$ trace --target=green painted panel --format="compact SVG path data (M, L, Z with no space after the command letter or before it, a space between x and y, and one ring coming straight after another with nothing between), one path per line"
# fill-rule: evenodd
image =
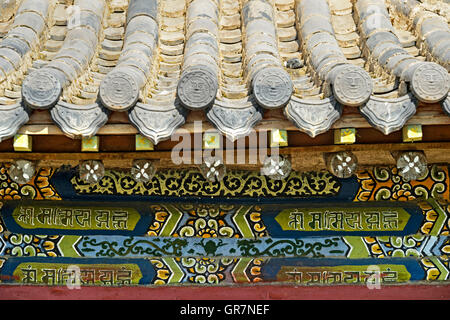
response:
M139 267L137 264L83 264L53 263L49 261L44 263L38 262L32 262L20 263L15 269L13 273L13 278L18 282L26 284L46 284L50 285L61 284L75 284L78 278L80 286L85 284L94 285L119 285L138 284L143 276Z
M379 264L377 265L357 265L323 266L318 267L308 266L282 266L277 275L277 280L282 281L295 282L303 284L308 283L322 284L335 283L355 284L360 283L372 283L378 280L381 283L390 283L409 282L411 275L405 266L401 265Z
M275 218L284 231L353 231L357 232L366 231L403 231L411 216L407 211L402 208L374 207L365 208L351 207L324 207L322 208L303 208L287 209L280 212Z
M38 202L31 204L19 204L14 210L12 215L15 222L21 227L25 229L35 229L39 228L48 229L75 230L124 230L131 231L135 229L136 225L141 217L138 211L134 208L106 207L95 205L91 207L71 205L65 205L58 202L54 204L41 204Z

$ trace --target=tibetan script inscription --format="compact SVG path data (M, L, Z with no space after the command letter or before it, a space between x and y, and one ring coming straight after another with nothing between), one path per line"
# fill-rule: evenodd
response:
M411 215L405 210L401 208L374 208L326 208L290 209L284 210L277 215L275 219L280 225L283 230L304 231L377 231L400 231L404 229Z
M123 285L138 284L142 277L142 273L137 265L131 264L113 264L109 265L103 264L81 264L73 265L58 263L40 263L33 262L29 263L23 263L19 264L13 273L13 277L15 281L25 284L63 285L77 283L81 285L119 286Z
M403 282L410 280L410 275L405 266L399 265L377 265L376 271L373 266L355 266L349 265L347 266L313 267L295 266L283 266L277 276L279 281L293 282L301 284L361 284L370 283L375 280L385 284Z
M133 230L140 218L139 214L135 209L129 208L84 207L66 206L50 205L46 206L42 205L34 205L30 206L20 205L14 210L13 217L17 224L26 229L44 228L51 229L95 230Z

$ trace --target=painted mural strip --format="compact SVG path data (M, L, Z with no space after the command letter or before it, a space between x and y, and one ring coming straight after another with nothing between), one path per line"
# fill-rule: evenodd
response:
M78 283L82 286L115 286L193 284L212 285L222 284L233 285L248 283L269 283L273 284L290 283L297 285L327 285L332 284L385 285L423 281L439 283L448 281L449 270L438 257L428 257L427 261L410 258L370 259L317 259L295 258L187 258L133 259L76 259L64 258L44 259L36 257L33 258L18 258L0 259L0 278L2 283L48 285L74 285Z
M147 205L137 203L131 205L124 203L97 203L50 201L8 201L3 206L1 210L3 220L8 230L16 232L39 234L115 234L123 235L130 234L145 234L152 221L153 217L149 210Z
M280 203L286 200L293 199L300 202L331 200L336 201L357 201L404 200L439 198L450 202L450 179L447 166L430 165L426 176L418 181L404 181L398 172L396 167L377 167L370 170L359 171L356 176L348 179L339 179L326 172L294 172L284 180L280 181L271 180L257 172L241 171L230 171L222 182L213 183L206 181L200 173L194 169L170 170L161 171L148 183L136 183L127 171L107 170L105 177L95 185L88 185L82 182L77 176L75 168L60 168L51 178L51 185L55 187L63 199L98 199L107 200L116 196L130 200L142 199L161 200L165 199L176 202L189 201L189 196L196 196L199 202L212 197L219 198L223 202L238 200L253 202L256 197L260 203Z
M400 237L379 237L375 238L378 247L382 254L372 250L373 246L369 245L372 239L368 237L356 237L350 236L286 238L272 238L268 237L251 239L243 238L209 238L187 237L144 237L122 236L76 236L72 235L58 236L41 236L26 234L4 233L0 234L0 256L29 256L107 258L143 258L166 257L296 257L322 258L327 257L352 259L372 257L378 258L397 257L414 257L418 258L430 256L450 257L450 236L431 236L419 235Z
M197 169L174 169L158 171L154 178L150 182L144 183L135 181L129 172L114 170L106 170L104 177L96 184L86 184L78 177L76 168L59 168L51 178L51 184L58 190L58 194L65 200L79 199L84 200L110 200L118 197L124 200L148 200L181 202L188 201L194 197L201 201L211 201L211 197L220 198L220 202L231 202L237 199L243 202L254 202L255 197L260 202L277 202L294 197L299 200L314 197L332 197L342 201L352 201L358 189L357 179L338 179L326 171L308 173L292 172L288 178L282 181L272 180L256 171L249 171L229 170L223 181L217 182L211 182L205 179Z
M449 175L447 166L430 166L426 177L417 181L405 181L399 176L396 168L377 168L359 172L352 179L338 179L326 173L295 173L282 182L272 181L256 173L234 171L220 183L205 182L196 170L162 170L150 183L136 183L126 171L110 170L100 184L87 185L79 180L75 169L61 169L41 168L27 185L13 184L3 164L0 168L0 205L12 209L7 221L3 208L0 223L0 264L7 267L0 270L0 280L11 283L53 284L65 279L63 275L74 264L84 271L83 285L103 285L108 286L185 284L291 283L297 285L339 284L352 283L367 284L372 272L378 272L382 284L449 281L450 239ZM34 216L43 221L29 228L12 213L16 208L10 200L21 200L35 207ZM83 218L77 210L95 207L110 210L109 220L92 210L90 218L84 220L85 225L78 226L74 212ZM129 209L126 221L113 227L113 210ZM378 214L366 211L367 207L373 209L378 206ZM42 211L52 201L54 210ZM377 260L375 264L369 264L361 259ZM97 271L89 266L98 266L103 272ZM10 263L16 263L13 271ZM342 259L344 264L335 264Z
M24 233L58 235L67 235L74 234L87 235L106 234L110 235L191 236L203 236L202 229L214 229L216 234L211 236L228 237L240 237L251 238L265 236L284 238L292 237L341 235L364 236L401 236L419 233L423 229L425 218L421 202L410 201L397 203L380 201L364 203L353 202L344 204L328 202L320 204L312 203L306 206L290 203L279 205L264 204L251 206L238 204L199 204L189 203L181 204L137 202L42 201L7 201L1 209L3 220L8 230L15 233ZM437 214L436 224L440 224L441 230L448 216L444 210L434 210ZM433 208L437 208L437 204L433 202ZM433 231L435 235L440 233Z
M221 183L212 183L205 180L198 170L192 169L182 169L160 170L149 183L137 183L126 170L107 170L104 178L95 185L84 184L78 177L77 168L64 167L58 168L40 168L31 181L23 186L13 182L7 171L9 164L0 164L0 201L24 199L43 200L115 200L119 198L129 201L138 201L143 200L184 202L196 197L196 201L210 200L212 196L219 202L235 201L237 199L252 202L270 202L279 203L289 199L301 202L330 200L335 201L378 201L382 200L405 201L417 199L439 199L450 202L450 179L447 165L429 165L427 175L416 181L404 181L396 167L376 167L369 170L358 171L355 178L339 179L326 172L293 173L284 181L275 181L262 176L258 172L240 171L231 171Z
M284 209L277 214L266 214L261 217L267 226L269 233L272 237L284 236L287 237L292 236L331 235L401 235L414 234L418 232L424 219L421 208L415 203L402 203L371 202L367 203L354 203L347 205L332 204L325 206L312 204L306 207L288 208Z
M5 260L1 269L1 278L3 283L41 284L50 285L95 285L110 286L141 285L150 284L155 275L155 271L148 260L140 260L136 259L132 260L94 259L82 259L60 258L48 259L40 257L34 257L32 258L13 258Z
M378 272L381 284L392 283L403 283L424 280L426 277L425 273L419 262L414 259L404 259L393 258L389 259L359 259L355 260L341 259L322 259L318 260L306 259L270 259L262 270L262 277L268 281L284 281L309 284L339 284L346 283L357 284L366 283L374 278L373 275Z

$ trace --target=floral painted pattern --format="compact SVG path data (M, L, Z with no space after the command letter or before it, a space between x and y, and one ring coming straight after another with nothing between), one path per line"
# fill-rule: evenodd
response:
M190 283L211 284L218 284L222 282L226 279L226 276L229 272L230 266L234 265L239 259L224 258L220 259L210 258L181 258L181 264L190 274L186 277Z

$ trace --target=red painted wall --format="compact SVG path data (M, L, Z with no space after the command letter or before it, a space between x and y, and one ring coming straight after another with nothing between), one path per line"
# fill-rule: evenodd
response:
M374 289L371 290L363 286L298 287L292 286L266 286L230 287L127 287L120 288L100 287L83 287L78 290L65 287L25 286L0 286L0 300L18 300L22 299L31 300L37 299L42 300L91 300L95 299L108 300L120 299L125 300L307 300L311 299L334 300L411 300L419 299L424 300L450 300L450 284L445 285L409 285L385 286L378 290Z

